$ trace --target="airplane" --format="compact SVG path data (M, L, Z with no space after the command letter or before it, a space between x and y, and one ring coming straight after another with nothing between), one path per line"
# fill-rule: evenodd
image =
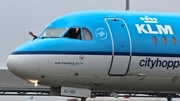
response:
M48 24L47 26L38 37L24 43L15 49L9 56L7 60L7 66L10 71L17 76L36 85L40 84L51 87L51 95L79 97L84 101L86 98L91 96L91 92L112 92L114 96L118 96L116 92L133 93L158 94L163 93L172 94L178 94L180 91L179 83L180 84L179 76L180 68L180 56L179 51L180 29L178 25L180 22L180 15L172 13L135 12L129 11L98 10L89 10L87 11L82 11L74 12L60 16ZM169 99L172 96L168 96Z

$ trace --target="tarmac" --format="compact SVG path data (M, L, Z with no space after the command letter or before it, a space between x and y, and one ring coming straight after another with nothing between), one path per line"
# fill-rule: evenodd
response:
M139 98L135 97L137 98L116 98L108 97L104 97L102 98L87 98L86 101L161 101L161 99L159 98L146 98L148 97L145 98L141 98L143 97ZM81 99L69 99L66 101L81 101Z

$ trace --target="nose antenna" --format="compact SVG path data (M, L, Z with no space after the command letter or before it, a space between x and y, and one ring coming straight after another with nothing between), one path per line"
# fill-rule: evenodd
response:
M130 10L129 5L129 0L126 0L126 9L125 7L126 11Z

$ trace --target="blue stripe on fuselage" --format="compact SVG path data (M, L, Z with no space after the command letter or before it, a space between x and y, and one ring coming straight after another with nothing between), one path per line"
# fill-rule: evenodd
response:
M51 55L55 54L64 55L112 55L112 52L103 52L87 51L14 51L10 54L13 55L23 55L38 54L44 54ZM134 52L133 51L132 56L149 56L164 57L180 57L180 54L173 54L157 53L142 53ZM114 52L114 55L123 55L128 56L131 54L128 52Z
M21 55L32 54L47 54L48 55L53 54L57 54L64 55L68 54L73 55L71 54L75 55L78 54L76 55L80 54L83 55L81 54L86 55L112 55L112 52L100 52L86 51L15 51L10 54L12 55L16 55L23 54Z

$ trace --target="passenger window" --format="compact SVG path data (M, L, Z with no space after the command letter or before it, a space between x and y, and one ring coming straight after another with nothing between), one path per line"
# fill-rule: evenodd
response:
M165 36L163 36L162 39L163 44L166 44L167 42L167 40Z
M68 32L64 35L64 37L69 38L77 39L81 39L81 29L79 28L70 28Z
M82 29L83 33L84 38L83 36L84 40L91 40L92 38L92 36L90 32L87 28L84 28Z
M157 39L154 35L152 38L153 43L156 44L157 44Z
M176 41L177 42L175 37L172 37L172 42L175 46L176 45Z

